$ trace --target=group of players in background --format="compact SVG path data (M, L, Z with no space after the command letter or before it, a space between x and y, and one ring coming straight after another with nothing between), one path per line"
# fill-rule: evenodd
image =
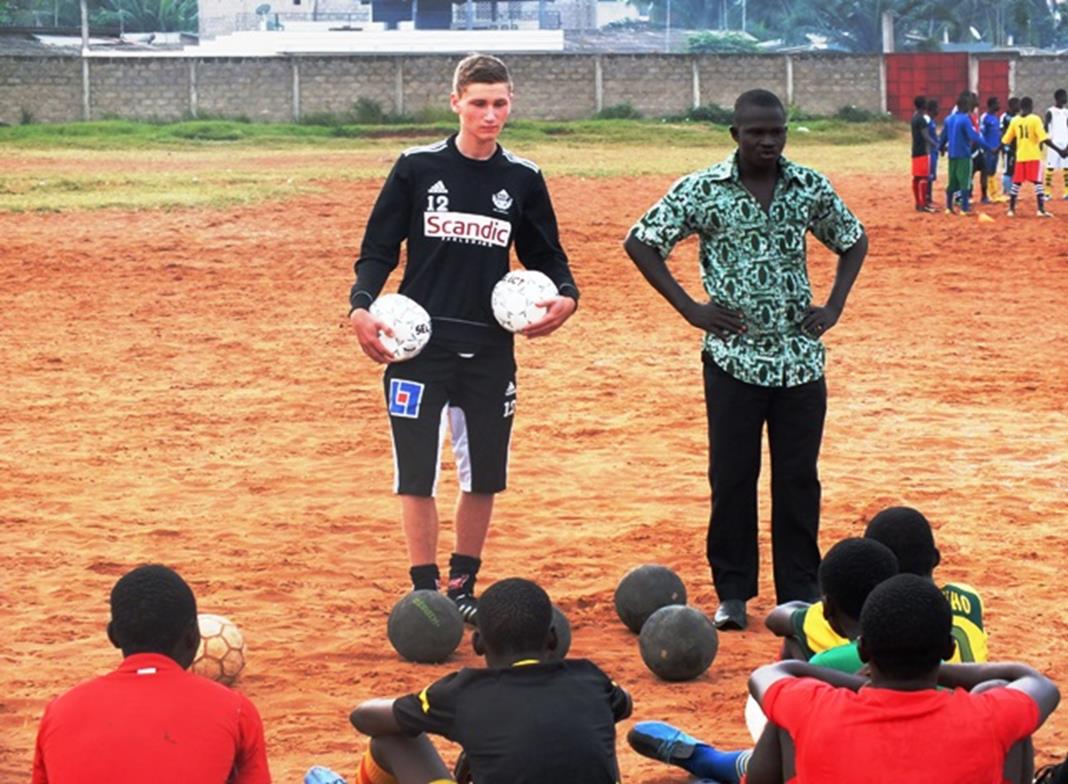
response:
M1033 183L1038 217L1049 218L1053 215L1046 205L1053 196L1055 171L1060 171L1063 179L1062 199L1068 200L1068 91L1059 88L1054 94L1054 102L1041 117L1036 114L1031 96L1009 98L1004 112L998 96L989 96L985 103L986 109L981 115L979 97L973 92L963 91L938 132L937 123L940 108L937 100L916 95L911 123L912 139L912 185L915 209L920 212L937 212L934 197L940 155L947 156L947 178L944 209L946 214L971 215L975 174L979 175L981 204L1009 202L1008 217L1015 217L1021 187L1026 183Z

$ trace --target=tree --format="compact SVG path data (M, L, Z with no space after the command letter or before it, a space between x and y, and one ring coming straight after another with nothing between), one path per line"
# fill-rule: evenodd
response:
M116 27L129 32L155 32L196 31L198 27L197 6L196 0L100 0L100 4L91 18L94 24Z
M80 25L80 13L78 0L0 0L0 25L28 27L76 27Z

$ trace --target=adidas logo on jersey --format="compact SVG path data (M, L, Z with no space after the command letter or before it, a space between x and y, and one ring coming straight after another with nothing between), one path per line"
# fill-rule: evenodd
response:
M516 395L517 391L516 383L510 381L506 389L505 397L507 397Z
M428 193L433 194L448 194L449 191L443 181L439 180L428 189Z

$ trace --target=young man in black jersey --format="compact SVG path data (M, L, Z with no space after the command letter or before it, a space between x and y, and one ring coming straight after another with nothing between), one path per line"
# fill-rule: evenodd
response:
M493 584L482 596L473 642L476 652L486 657L487 668L464 668L439 680L419 692L394 700L371 700L360 705L350 716L354 726L373 740L361 762L356 784L418 784L452 780L449 772L425 733L443 736L462 745L471 779L478 784L540 784L544 782L581 782L585 784L615 784L620 780L615 752L615 724L631 715L632 698L590 661L552 659L557 640L550 599L542 589L528 580L510 578Z
M506 66L495 57L474 54L458 63L450 103L459 118L459 132L437 144L409 149L397 160L374 206L355 267L357 277L350 294L350 319L363 351L375 362L390 363L393 357L377 337L389 328L367 310L398 263L401 243L407 242L407 260L399 291L422 305L432 317L432 338L422 353L412 360L386 367L384 383L395 454L395 491L400 495L413 587L437 590L440 578L436 562L439 522L435 493L445 421L449 423L461 489L456 511L455 547L450 562L448 590L466 620L473 623L477 608L474 585L496 493L505 489L511 427L517 402L513 336L497 324L490 305L492 287L508 272L511 246L524 266L546 273L560 292L545 302L546 318L523 331L528 338L548 335L562 325L576 309L579 294L560 243L555 215L542 174L534 164L503 149L496 141L511 112L512 86Z

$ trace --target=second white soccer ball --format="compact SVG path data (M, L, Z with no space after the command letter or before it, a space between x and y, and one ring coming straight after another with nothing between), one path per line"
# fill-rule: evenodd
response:
M517 332L543 319L548 309L537 304L557 295L559 290L548 276L537 270L522 269L509 272L495 285L491 297L491 303L494 315L500 325L511 332Z
M379 338L382 343L394 356L396 362L410 359L420 353L430 339L431 333L431 318L425 309L409 297L395 293L389 293L381 296L373 302L369 309L372 316L388 324L394 333L392 337L380 331Z

